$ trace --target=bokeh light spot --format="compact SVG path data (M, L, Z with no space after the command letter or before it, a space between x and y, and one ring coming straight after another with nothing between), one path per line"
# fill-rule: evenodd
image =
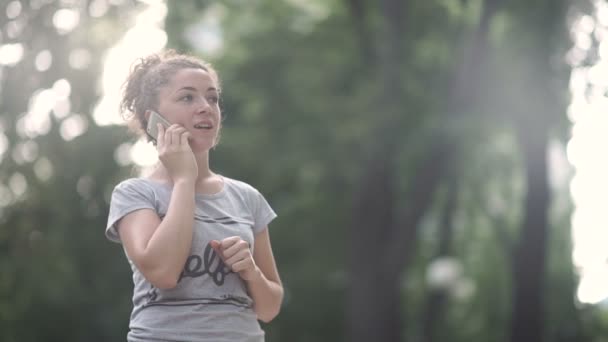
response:
M94 18L96 18L104 16L107 12L109 8L107 1L103 0L95 0L90 3L89 8L89 15Z
M10 189L6 186L2 184L0 184L0 208L6 207L9 206L13 203L13 194Z
M17 198L20 197L26 193L28 185L27 182L26 178L21 173L15 172L9 179L9 187L12 192Z
M79 195L84 199L88 199L92 196L94 185L94 179L89 175L84 175L79 178L77 182L76 189Z
M54 83L52 88L55 93L56 97L55 95L56 100L62 100L66 99L70 96L71 92L71 85L69 81L65 79L59 79Z
M37 71L42 72L46 71L51 67L52 63L52 55L50 51L48 50L43 50L38 53L35 58L35 66Z
M123 166L123 167L131 164L133 161L131 157L131 149L133 145L130 143L124 143L120 145L119 145L114 152L114 159L118 165Z
M37 160L33 167L34 172L37 178L41 181L45 182L49 180L53 175L53 168L52 164L46 157L42 157Z
M34 161L38 158L39 152L39 148L37 143L33 140L27 140L27 141L19 143L15 146L15 153L18 153L20 156L20 160L25 163L30 163Z
M10 21L6 24L5 28L6 36L11 39L17 39L19 35L23 32L23 30L25 27L26 23L24 19L16 19L11 21Z
M17 122L17 131L20 136L26 138L34 138L40 135L46 135L49 131L51 127L50 113L56 102L56 94L50 89L37 90L32 96L31 95L28 112Z
M13 44L5 44L0 46L0 65L13 66L20 62L23 57L24 52L23 45L19 43Z
M13 19L17 17L21 14L22 8L21 2L19 1L12 1L7 5L6 10L6 15L8 19Z
M90 64L92 59L91 54L88 50L80 48L81 49L75 49L70 52L69 59L69 63L72 68L78 70L83 70L87 68Z
M64 8L57 10L53 16L53 24L59 34L66 34L70 32L75 29L78 25L80 20L80 13L76 10Z
M64 140L69 141L81 135L86 131L88 127L88 123L86 119L81 115L77 114L73 114L63 121L60 127L60 134Z
M143 139L139 139L133 146L131 150L130 156L133 161L138 165L144 167L148 167L153 165L158 162L158 154L155 148L151 143L147 142Z
M7 136L2 132L0 132L0 163L9 147L9 142Z
M58 100L53 108L53 115L58 119L62 119L69 115L71 111L71 101L67 98L65 99L60 99Z

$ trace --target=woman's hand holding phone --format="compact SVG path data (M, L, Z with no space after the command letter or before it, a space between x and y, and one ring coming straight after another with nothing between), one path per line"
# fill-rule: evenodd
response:
M198 167L193 153L188 141L190 137L190 133L182 126L174 124L165 129L163 125L159 123L157 125L158 129L157 146L159 160L163 163L174 183L185 181L194 182L198 175Z

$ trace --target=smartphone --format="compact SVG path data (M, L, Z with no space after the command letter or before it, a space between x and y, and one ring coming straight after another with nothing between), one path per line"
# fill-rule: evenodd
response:
M158 134L158 128L157 124L160 123L166 128L167 128L172 124L160 114L155 111L150 110L151 113L149 117L148 122L146 129L146 133L150 136L154 143L156 143Z

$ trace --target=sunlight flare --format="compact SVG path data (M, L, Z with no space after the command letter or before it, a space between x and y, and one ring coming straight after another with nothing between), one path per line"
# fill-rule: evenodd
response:
M596 2L596 17L582 16L573 23L571 33L575 44L566 59L574 66L570 82L572 101L568 111L568 116L572 123L571 138L567 146L567 158L576 170L570 184L570 191L574 207L571 220L573 248L572 257L580 279L577 295L579 302L594 304L604 301L608 296L608 229L608 211L606 211L604 198L608 192L608 159L604 157L604 148L608 143L608 116L605 111L608 103L605 93L608 86L608 61L605 57L608 53L608 40L601 40L608 37L608 5L603 2ZM578 65L591 46L593 33L599 41L599 61L590 67Z

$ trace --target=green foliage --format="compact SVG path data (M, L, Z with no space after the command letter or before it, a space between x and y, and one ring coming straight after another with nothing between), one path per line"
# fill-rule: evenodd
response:
M508 2L495 16L489 29L490 54L480 73L482 89L473 102L450 109L453 81L470 52L472 35L479 22L483 1L408 1L397 69L392 70L400 81L397 98L387 98L383 60L385 15L378 4L364 2L364 18L355 18L348 1L210 1L182 0L169 2L166 23L169 47L196 53L214 64L221 76L224 128L220 145L212 153L213 168L222 174L249 182L260 189L280 216L270 227L274 251L286 291L283 311L272 323L264 325L268 341L345 341L348 285L371 270L349 273L348 245L352 238L353 202L370 153L389 140L398 146L394 155L395 192L399 209L412 205L406 196L428 150L442 133L458 137L457 162L451 171L460 184L450 254L461 266L460 280L470 285L469 292L458 292L455 285L448 286L443 318L436 323L438 341L506 341L511 311L511 252L519 234L525 188L521 154L513 127L527 115L551 125L560 141L565 141L568 68L549 63L549 57L563 54L570 43L566 29L566 2L528 1ZM119 166L114 158L117 147L131 140L123 127L96 127L90 115L99 95L97 87L101 66L99 56L119 38L142 5L127 1L95 19L81 12L81 27L68 35L59 35L48 26L54 11L68 2L52 1L37 11L24 7L31 24L29 34L12 39L27 44L23 61L12 67L1 67L0 110L2 128L10 143L1 161L0 182L13 199L0 209L0 341L110 341L124 339L131 307L131 274L121 248L103 238L110 190L119 180L131 175L132 165ZM550 341L599 336L607 331L606 312L601 308L574 307L575 276L570 258L569 204L553 210L547 277L546 334ZM427 296L431 291L426 275L436 255L445 190L444 182L420 224L413 257L400 287L404 312L403 337L413 341L420 337ZM50 132L27 137L16 129L34 92L64 77L71 83L71 113L65 117L51 116ZM61 137L61 125L74 113L82 113L89 129L72 140ZM71 47L87 47L95 58L86 70L74 70L68 64ZM36 53L45 47L53 53L53 67L44 73L34 70ZM215 50L193 33L202 30L218 32L224 45ZM527 102L531 94L552 98L551 109L543 108L543 101ZM31 161L18 148L26 142L35 147ZM553 195L567 203L566 184L561 184ZM369 242L385 227L369 227ZM15 192L24 178L28 188L21 196ZM368 30L365 38L357 28L360 24ZM585 11L585 1L572 4Z
M134 3L126 2L120 7L110 5L104 17L89 17L85 2L80 7L57 1L28 2L22 1L21 11L13 21L3 15L0 21L8 27L17 21L24 29L3 36L2 44L22 44L23 58L16 65L0 66L2 78L0 97L2 136L7 138L6 150L1 157L0 179L3 201L0 214L0 341L103 341L124 339L128 322L121 317L127 317L130 310L130 283L116 279L130 279L130 271L123 258L121 247L104 242L103 231L107 217L109 187L125 176L125 172L114 160L114 152L119 144L128 139L123 128L97 127L90 116L98 94L97 86L102 60L98 58L126 29L121 20L129 17L135 9ZM69 88L68 107L50 109L33 108L34 96L58 85ZM80 17L80 26L71 32L61 33L53 26L53 18L59 9L73 10ZM40 67L41 53L51 55L49 68ZM79 63L72 53L76 48L85 52ZM38 114L36 121L25 119L30 111ZM83 129L74 136L74 125ZM7 9L3 2L2 13Z
M106 129L98 128L66 144L58 135L48 135L40 139L44 155L52 156L53 174L48 181L38 181L33 176L28 184L29 191L12 206L3 213L2 226L10 235L2 239L4 257L10 260L0 295L4 299L0 304L7 316L0 322L3 340L30 341L92 340L90 332L95 332L96 341L123 339L127 324L114 318L127 315L130 309L129 282L116 282L114 279L130 279L130 270L124 262L121 249L115 245L100 242L107 217L107 185L117 181L120 175L112 154L120 140L126 139L123 131L115 128ZM64 327L70 321L71 328ZM37 328L32 330L32 321Z

